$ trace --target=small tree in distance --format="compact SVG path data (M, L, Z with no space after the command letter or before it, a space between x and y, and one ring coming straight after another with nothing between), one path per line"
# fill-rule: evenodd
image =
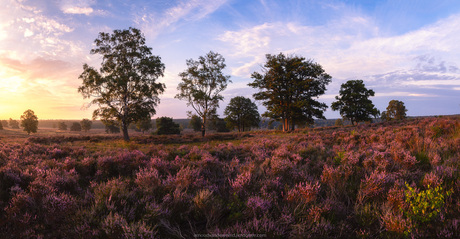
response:
M223 100L223 96L219 93L226 89L230 76L222 74L222 70L226 67L224 58L219 54L211 51L204 56L200 56L198 60L189 59L186 62L188 68L183 72L178 75L183 79L177 88L180 92L174 97L176 98L187 101L187 106L191 106L202 120L202 137L205 137L207 120L214 114L219 105L219 101Z
M78 122L73 122L70 128L70 131L81 131L82 129L81 124Z
M32 133L36 133L38 128L38 118L32 110L28 109L29 110L26 110L20 118L21 120L21 125L28 134L29 136L32 131Z
M337 120L336 118L335 125L336 126L343 126L343 120L339 118Z
M257 109L257 105L248 98L238 96L231 99L230 102L226 108L223 114L226 116L225 120L230 128L236 127L238 130L238 132L244 131L253 127L259 127L260 117Z
M6 120L1 120L1 122L4 128L5 127L10 127L8 125L8 121Z
M157 134L159 135L163 135L180 134L180 128L179 124L175 123L173 120L173 118L167 117L161 117L156 119L157 130Z
M3 130L4 129L3 126L2 122L0 120L0 130Z
M136 122L136 128L142 132L143 133L153 128L152 119L150 118L146 118L141 120L140 120Z
M386 111L383 111L381 117L382 119L387 121L394 120L401 120L406 118L406 114L407 110L402 101L395 100L391 100L389 103L388 108L387 106Z
M19 122L17 120L13 120L11 117L9 120L9 126L13 129L19 129Z
M371 116L377 117L380 113L378 109L376 109L369 97L375 95L375 92L372 90L368 90L362 80L350 80L343 84L342 84L339 92L340 96L335 97L337 101L333 102L331 106L332 110L336 111L339 110L342 117L351 121L352 125L359 122L367 121L371 120Z
M80 121L81 129L86 132L90 130L92 126L92 121L88 119L82 119L84 120Z
M67 124L64 122L62 121L58 123L58 130L63 130L63 131L67 130Z
M202 121L200 117L195 114L194 113L191 117L190 124L189 122L189 127L193 128L194 132L195 130L196 132L201 131L202 127Z

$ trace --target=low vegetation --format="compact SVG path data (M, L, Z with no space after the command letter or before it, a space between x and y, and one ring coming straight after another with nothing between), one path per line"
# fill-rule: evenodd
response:
M198 135L140 136L126 143L120 136L31 137L26 141L17 143L0 141L0 238L191 238L199 234L257 234L272 238L356 238L360 237L381 238L459 238L460 198L460 122L458 117L441 117L377 123L354 126L340 126L298 130L287 134L276 131L261 131L210 135L204 139Z

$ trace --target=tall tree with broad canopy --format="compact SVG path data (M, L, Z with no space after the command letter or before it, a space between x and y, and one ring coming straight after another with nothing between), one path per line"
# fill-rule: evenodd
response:
M238 130L238 132L245 131L245 129L249 129L252 127L259 127L260 118L256 103L255 105L249 98L247 98L240 96L238 96L231 99L228 105L225 109L224 113L227 124L230 128L236 127Z
M260 91L252 96L257 100L263 101L263 105L268 109L262 116L283 122L283 131L293 130L298 122L308 125L314 124L314 117L324 119L323 113L327 108L327 104L317 101L317 97L325 93L326 85L330 83L331 78L319 64L299 56L286 56L282 53L275 55L266 54L267 61L262 69L262 73L255 72L250 76L255 80L248 85Z
M29 110L26 110L20 118L21 120L21 127L25 128L22 130L26 131L29 136L31 132L34 133L36 133L38 128L38 118L32 110L28 109Z
M340 96L335 97L337 101L333 102L331 106L332 110L336 111L339 110L342 117L346 119L350 120L353 125L356 123L371 120L371 116L377 117L380 113L378 109L376 109L369 97L374 96L375 93L372 89L368 90L362 80L350 80L343 84L342 83L339 93Z
M381 117L384 120L390 121L391 120L401 120L406 118L406 114L407 110L404 104L404 102L396 100L391 100L389 103L389 104L385 111L382 112Z
M183 79L177 88L180 92L174 97L176 98L187 101L187 106L191 106L202 120L201 132L203 137L205 137L207 120L214 114L219 106L219 101L223 100L223 96L219 93L226 89L228 82L230 82L230 76L222 74L222 70L226 67L224 57L217 53L211 51L204 56L200 56L198 60L189 59L186 62L188 68L183 72L178 75ZM188 115L192 115L190 111Z
M163 76L165 67L159 56L152 55L151 48L145 45L145 39L140 30L133 28L126 30L115 30L112 34L101 32L95 42L96 48L91 50L90 54L98 54L102 55L102 62L99 71L85 64L83 67L84 71L79 77L83 82L78 91L82 94L84 98L95 98L90 102L100 107L93 112L93 119L100 118L106 121L116 121L120 124L123 134L124 140L129 142L128 128L129 124L145 118L153 116L156 112L155 108L160 102L158 95L164 92L165 84L156 82L158 78Z

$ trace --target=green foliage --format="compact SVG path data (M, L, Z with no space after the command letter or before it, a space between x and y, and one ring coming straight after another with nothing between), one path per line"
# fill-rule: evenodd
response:
M365 121L370 121L372 116L377 117L380 113L378 109L376 109L369 97L375 95L375 92L366 88L362 80L350 80L345 83L341 85L341 88L339 92L340 96L335 97L337 101L333 102L331 106L332 110L336 111L339 110L342 117L351 121L352 124Z
M278 55L266 55L267 60L262 70L263 73L254 72L251 76L255 81L248 85L259 90L259 92L253 95L256 100L262 101L267 110L262 116L283 122L283 130L286 131L294 129L296 123L304 122L308 125L314 124L314 117L325 119L323 114L327 107L327 105L314 99L325 93L326 89L326 85L330 83L331 78L319 64L298 56L285 56L282 52Z
M101 32L95 42L96 48L91 50L91 54L98 54L102 55L102 63L99 71L85 64L83 67L83 72L79 78L83 81L78 90L85 98L95 97L90 103L99 106L93 113L93 118L100 118L106 121L117 121L123 130L123 136L125 141L129 141L128 128L129 124L136 121L144 118L153 116L156 112L155 108L160 101L158 95L164 92L165 84L156 82L158 78L163 76L165 67L159 56L153 56L150 48L145 45L145 38L138 29L130 28L127 30L116 30L111 34Z
M225 120L230 128L236 127L239 132L244 131L253 127L259 127L260 117L257 109L257 105L248 98L238 96L231 99L229 103L224 112L225 117L226 116Z
M19 129L19 122L16 120L12 120L14 119L10 118L8 124L9 122L9 126L13 129Z
M115 121L106 120L102 120L102 122L105 126L105 132L111 134L120 133L120 125Z
M193 128L194 131L200 131L202 128L202 122L200 117L194 114L194 115L191 116L191 121L190 119L189 127Z
M440 212L444 205L446 197L448 197L452 192L450 191L444 192L443 188L440 186L431 189L429 184L426 190L419 191L411 187L406 183L405 184L407 188L405 192L405 201L408 205L408 210L404 211L404 215L409 218L414 222L419 223L427 223L433 221L437 216Z
M150 118L143 118L145 119L138 120L136 123L136 128L143 133L153 128L152 119Z
M92 125L92 121L88 119L82 119L84 120L80 121L81 129L86 132L90 130Z
M223 100L223 96L219 93L226 89L230 76L222 74L222 70L226 67L224 57L217 53L211 51L205 55L207 56L200 56L198 60L189 59L186 62L188 68L183 72L179 74L182 79L177 88L180 92L174 97L176 98L187 101L187 106L191 106L202 120L202 136L205 136L207 120L214 114L219 106L219 101Z
M157 130L157 134L159 135L163 135L180 134L180 128L179 124L175 123L172 118L168 117L161 117L156 119Z
M338 126L343 126L343 120L341 119L336 119L335 124L333 125Z
M66 123L62 121L63 122L59 122L58 125L58 129L61 130L65 130L63 131L67 130L67 124Z
M384 120L388 121L393 120L401 120L406 118L406 114L407 110L405 107L403 102L401 101L395 100L391 100L389 103L388 108L387 106L386 111L382 112L381 118Z
M73 122L70 128L70 131L81 131L82 129L82 128L79 122Z

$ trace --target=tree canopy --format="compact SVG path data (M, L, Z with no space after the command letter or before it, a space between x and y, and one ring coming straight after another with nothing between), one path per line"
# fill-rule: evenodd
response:
M86 132L90 130L92 126L92 121L88 119L82 119L84 120L80 121L81 129Z
M172 118L168 117L161 117L156 119L157 130L157 134L159 135L163 135L180 134L180 128L179 124L175 123Z
M21 127L25 128L22 130L26 131L30 136L30 133L36 133L38 128L38 118L32 110L28 109L29 110L26 110L20 118L21 120Z
M230 128L236 127L238 130L238 132L245 131L245 129L249 129L252 127L259 127L260 118L256 103L255 105L249 98L247 98L240 96L238 96L231 99L229 105L225 109L224 113L227 124Z
M342 83L339 93L340 96L335 97L337 101L333 102L331 106L332 110L336 111L339 110L342 117L351 121L352 125L359 122L367 121L371 120L371 116L377 117L380 113L378 109L376 109L369 97L374 96L375 92L370 89L368 90L362 80L350 80L343 84Z
M8 123L11 128L14 129L19 129L19 122L16 120L14 120L11 118L10 117Z
M81 131L82 129L81 124L78 122L73 122L71 126L70 127L70 131Z
M223 100L222 91L226 89L228 82L230 82L230 76L222 74L222 70L226 67L224 57L217 53L211 51L204 56L200 56L197 60L190 59L186 61L187 69L178 75L183 79L177 88L180 92L174 97L176 98L187 101L187 106L191 106L195 111L198 116L202 118L202 136L205 137L207 119L213 114L219 106L219 101Z
M389 103L389 104L385 111L382 112L381 118L388 121L391 120L400 120L406 118L406 114L407 110L404 104L404 102L396 100L391 100Z
M325 93L326 85L330 83L331 78L319 64L299 56L286 56L282 53L275 55L266 54L267 61L262 69L262 73L254 72L251 77L255 80L248 85L259 90L259 92L253 95L256 100L262 101L267 110L262 116L283 122L283 131L294 130L296 122L300 122L309 125L314 123L314 117L325 119L323 113L327 109L327 105L318 101L317 98L321 95Z
M99 117L104 120L113 121L117 121L122 128L124 140L129 142L128 128L129 124L140 119L153 116L156 112L155 108L160 101L158 95L164 92L165 84L156 82L158 78L163 76L165 67L159 56L152 55L151 49L145 45L145 39L140 30L134 28L130 28L126 30L115 30L112 34L101 32L95 42L96 48L92 49L90 53L102 55L102 62L99 70L84 64L82 73L79 78L83 81L78 90L85 98L94 98L90 104L94 104L99 107L93 113L94 120Z

